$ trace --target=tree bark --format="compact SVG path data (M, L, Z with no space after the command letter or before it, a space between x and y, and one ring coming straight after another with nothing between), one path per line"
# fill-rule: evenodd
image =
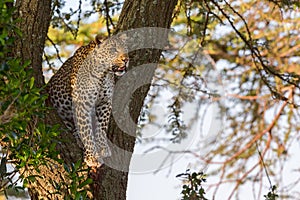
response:
M141 0L126 0L123 6L121 14L118 22L117 31L118 32L124 31L136 28L149 27L154 27L169 28L172 21L172 15L178 0L159 0L155 1ZM122 170L120 170L104 166L99 169L94 179L96 183L93 188L94 198L101 200L111 200L115 199L122 200L126 200L126 193L130 160L127 156L121 154L117 155L113 153L112 159L117 161L117 163L121 165ZM129 152L134 152L135 137L129 135L121 130L113 118L111 118L111 122L109 128L108 137L113 144ZM141 49L130 53L130 65L129 70L137 66L149 63L158 63L161 53L161 49ZM131 99L130 106L129 104L130 116L136 124L137 123L144 100L148 92L150 85L148 84L135 91ZM149 67L142 72L146 74L148 78L152 79L154 72L154 67ZM131 86L124 86L124 90L130 90ZM142 77L132 77L133 79ZM149 84L151 80L147 80ZM135 133L131 133L133 136Z
M29 68L33 69L33 76L35 77L35 81L36 86L40 87L45 84L44 79L42 72L42 58L45 41L50 23L51 17L51 0L17 0L15 3L16 12L14 17L20 19L20 22L16 24L22 33L22 36L15 35L16 38L12 52L15 57L21 58L22 62L30 61Z

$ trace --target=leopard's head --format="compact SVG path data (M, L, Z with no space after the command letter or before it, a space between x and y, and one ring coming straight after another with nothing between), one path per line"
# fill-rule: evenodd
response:
M104 41L101 45L106 46L108 50L108 54L111 55L111 66L110 70L117 76L121 76L125 74L127 67L128 69L129 59L128 52L126 44L127 38L128 37L124 34L122 34L120 35L114 36Z
M128 69L129 58L127 53L122 53L113 61L112 68L113 71L116 76L121 76L125 74L127 67Z

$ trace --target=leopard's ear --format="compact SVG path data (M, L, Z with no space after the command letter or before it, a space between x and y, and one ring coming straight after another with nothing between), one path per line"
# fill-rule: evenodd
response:
M107 40L107 37L101 34L97 34L95 38L95 41L97 45L101 44L106 38Z

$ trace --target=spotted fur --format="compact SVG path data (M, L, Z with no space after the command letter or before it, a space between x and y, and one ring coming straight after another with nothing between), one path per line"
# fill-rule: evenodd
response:
M80 47L62 66L54 75L50 80L47 86L49 94L50 101L68 128L74 132L81 141L85 150L85 161L88 166L98 166L103 162L103 158L111 155L110 149L107 142L106 136L112 105L112 97L114 86L114 80L116 75L121 76L125 71L129 61L125 44L126 36L122 35L118 37L109 38L101 42L97 37L95 41L91 41L88 45Z

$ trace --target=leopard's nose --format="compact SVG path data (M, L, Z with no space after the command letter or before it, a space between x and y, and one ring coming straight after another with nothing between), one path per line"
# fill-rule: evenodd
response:
M123 60L122 61L126 63L130 60L127 58L123 58Z

